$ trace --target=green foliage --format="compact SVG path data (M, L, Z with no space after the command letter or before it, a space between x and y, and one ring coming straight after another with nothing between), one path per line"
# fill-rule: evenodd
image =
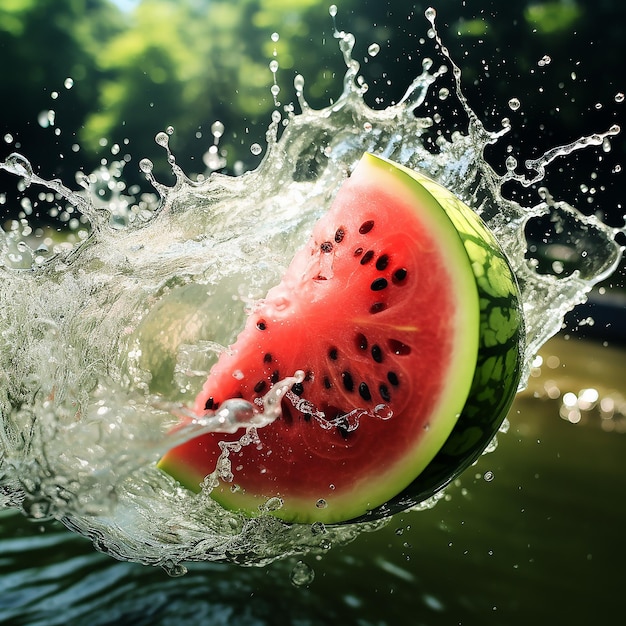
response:
M154 143L154 135L171 124L175 129L171 144L185 172L203 171L200 157L213 141L209 128L218 119L227 127L220 146L228 152L228 167L238 158L254 164L249 148L253 142L261 142L275 102L269 90L274 78L268 66L272 59L278 61L279 108L295 99L291 83L298 73L305 77L305 96L313 107L325 106L340 93L344 67L325 0L141 0L133 11L124 14L109 0L2 0L0 7L0 137L10 132L16 139L6 150L17 148L33 158L47 175L71 174L80 166L89 171L103 155L109 157L112 143L125 147L134 159L124 173L131 183L142 179L135 163L145 155L154 159L158 176L169 169L165 157ZM626 5L618 0L562 0L486 3L482 0L436 0L407 4L402 0L340 0L337 25L356 34L356 56L371 88L366 97L373 106L384 106L399 99L412 79L421 71L421 58L434 55L427 38L424 11L430 3L438 10L438 28L452 54L461 67L466 94L479 114L505 108L509 97L530 94L523 101L526 129L541 125L551 102L559 102L558 115L551 115L550 128L562 135L602 98L610 100L624 87L617 84L625 58L622 25L626 19ZM584 81L568 78L578 70L581 58L590 73L608 77L600 83L603 94L589 90ZM57 126L43 130L37 123L39 113L54 108ZM376 58L367 58L367 45L377 41L382 49ZM540 88L547 101L539 101L536 78L544 72L546 78ZM552 57L548 68L538 70L537 61L547 54ZM70 92L62 88L67 76L75 81ZM526 134L535 142L537 133L527 129ZM74 143L82 146L78 155L73 153ZM61 93L57 101L50 98L54 91Z
M123 31L107 41L96 60L100 73L106 77L101 84L98 108L90 113L81 132L81 141L88 146L97 146L102 138L118 143L126 139L141 156L151 153L155 147L146 143L168 124L177 129L171 143L178 154L202 150L194 141L199 128L219 119L240 142L249 144L262 139L270 111L276 106L269 91L273 78L268 62L275 58L279 63L279 77L283 89L287 88L297 72L307 75L307 89L315 100L324 97L334 78L327 68L337 62L335 45L325 60L318 55L298 58L298 50L307 49L315 39L320 40L331 24L326 8L320 0L307 0L297 3L286 0L242 0L238 2L223 0L151 0L140 3ZM226 138L223 147L232 148L233 139ZM274 32L281 34L276 42L271 38ZM255 125L262 118L263 124Z
M583 15L583 9L573 0L568 1L537 3L528 5L524 12L525 19L531 24L535 26L539 32L543 34L566 33L571 31Z

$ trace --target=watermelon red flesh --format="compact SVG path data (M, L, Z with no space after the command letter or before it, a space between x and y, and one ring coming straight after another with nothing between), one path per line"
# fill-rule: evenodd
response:
M361 515L399 493L428 465L451 432L468 396L477 359L479 319L478 295L471 265L456 229L431 194L406 173L368 154L339 191L331 209L315 226L309 242L295 256L280 284L256 307L234 345L220 356L195 404L195 413L217 408L226 398L239 397L255 402L279 379L303 369L305 378L282 403L282 417L258 431L259 442L229 453L233 482L219 481L211 495L225 506L255 514L269 497L281 497L283 506L273 513L289 521L342 521ZM160 467L196 491L206 475L213 472L222 451L219 442L239 440L243 433L206 435L171 450L160 462ZM356 423L341 418L347 414L357 415Z

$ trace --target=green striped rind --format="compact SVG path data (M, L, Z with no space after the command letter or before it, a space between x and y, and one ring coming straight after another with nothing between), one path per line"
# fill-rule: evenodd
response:
M482 454L499 429L509 410L517 391L521 374L524 349L524 328L520 294L516 279L504 253L491 231L471 209L445 188L421 174L394 164L408 173L438 201L456 227L472 265L479 294L480 318L479 349L476 368L470 392L462 413L448 439L432 461L401 494L355 521L379 518L399 511L430 498L457 477Z

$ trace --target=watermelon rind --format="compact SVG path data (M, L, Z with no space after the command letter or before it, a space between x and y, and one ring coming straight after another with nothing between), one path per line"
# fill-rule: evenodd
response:
M479 350L472 386L461 415L449 437L435 457L407 488L386 503L369 511L366 515L348 521L352 522L376 519L394 514L428 500L440 492L478 459L493 440L507 415L519 387L523 366L525 332L520 292L516 277L505 254L493 233L474 211L447 189L427 176L380 157L373 157L386 162L392 167L405 172L432 195L455 225L471 262L479 295L480 315Z

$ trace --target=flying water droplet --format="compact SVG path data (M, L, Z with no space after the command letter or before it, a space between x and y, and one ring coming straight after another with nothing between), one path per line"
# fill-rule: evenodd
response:
M44 110L39 113L37 118L39 125L43 128L47 128L50 126L54 125L55 119L55 110Z
M155 142L159 145L163 147L164 147L168 146L169 140L169 135L165 132L159 132L155 137Z
M69 90L70 89L72 88L74 84L74 80L70 77L69 77L65 79L64 83L64 87Z
M29 185L32 179L33 173L32 165L30 163L25 157L17 153L11 153L4 162L4 166L7 171L16 175L22 178L27 186Z
M521 104L519 99L514 97L510 99L509 98L508 104L511 110L516 111L520 108Z
M368 48L368 52L369 56L374 57L380 52L380 45L377 43L372 43Z
M261 145L257 143L253 143L250 147L250 151L253 155L257 156L261 154L262 150L262 149Z
M550 64L552 59L549 55L544 55L538 62L538 66L542 67L546 66Z
M139 167L141 171L145 174L150 174L152 171L154 167L153 163L150 159L144 158L139 163Z
M290 577L292 584L296 587L301 587L310 585L313 581L315 576L315 572L309 565L302 561L298 561L292 570Z
M223 123L220 121L216 121L212 124L211 128L211 132L213 136L216 140L222 137L225 131L225 127Z

